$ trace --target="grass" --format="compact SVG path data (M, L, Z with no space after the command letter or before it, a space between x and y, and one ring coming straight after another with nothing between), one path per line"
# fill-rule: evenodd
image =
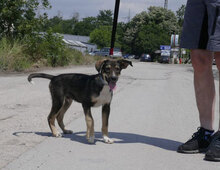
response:
M28 58L23 52L23 45L16 41L13 44L9 42L6 38L3 38L0 42L0 70L19 71L25 70L31 66L31 63Z
M0 41L0 71L23 71L28 70L32 68L38 68L47 66L51 66L51 59L45 58L45 56L40 49L38 53L38 51L33 55L38 55L38 57L31 56L30 52L27 52L26 46L28 46L26 44L20 41L14 41L12 44L8 39L4 38L3 37ZM100 57L87 55L84 55L79 51L65 47L62 50L62 55L56 58L56 61L57 65L55 66L76 65L80 65L91 64L100 59Z

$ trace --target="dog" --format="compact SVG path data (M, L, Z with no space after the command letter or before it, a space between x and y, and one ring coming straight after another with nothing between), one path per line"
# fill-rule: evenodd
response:
M57 119L58 124L62 130L64 134L69 134L74 133L70 130L67 130L63 122L64 115L70 106L73 100L77 102L81 103L84 111L87 128L86 137L89 143L94 143L95 136L94 135L94 121L91 112L91 107L97 107L102 106L102 133L103 139L105 143L111 143L115 142L108 136L108 122L110 111L110 105L112 100L113 92L119 77L122 69L126 69L128 65L133 66L131 61L123 59L116 60L114 59L104 59L96 62L95 67L99 74L89 75L76 73L62 74L55 76L47 74L41 73L33 73L28 76L28 81L32 83L32 78L45 78L51 80L49 86L50 91L52 99L52 107L50 112L48 116L48 123L51 130L53 136L58 137L62 136L58 131L55 126L55 119Z

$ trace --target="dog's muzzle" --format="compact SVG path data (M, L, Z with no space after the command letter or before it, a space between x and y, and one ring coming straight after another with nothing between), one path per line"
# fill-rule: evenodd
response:
M118 81L118 77L110 77L108 84L111 90L114 90L116 87L116 82Z

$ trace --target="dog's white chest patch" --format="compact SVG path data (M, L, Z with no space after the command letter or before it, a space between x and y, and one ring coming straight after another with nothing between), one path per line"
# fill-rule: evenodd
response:
M94 106L95 107L97 107L111 102L112 96L112 92L110 91L110 87L107 85L105 85L100 93L100 95L95 97L95 96L92 97L92 101L95 103Z

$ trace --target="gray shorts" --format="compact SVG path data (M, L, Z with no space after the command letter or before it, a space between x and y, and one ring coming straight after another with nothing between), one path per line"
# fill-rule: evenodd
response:
M220 0L188 0L187 2L185 14L184 19L183 29L181 37L180 46L181 48L194 49L206 49L212 51L220 51Z

